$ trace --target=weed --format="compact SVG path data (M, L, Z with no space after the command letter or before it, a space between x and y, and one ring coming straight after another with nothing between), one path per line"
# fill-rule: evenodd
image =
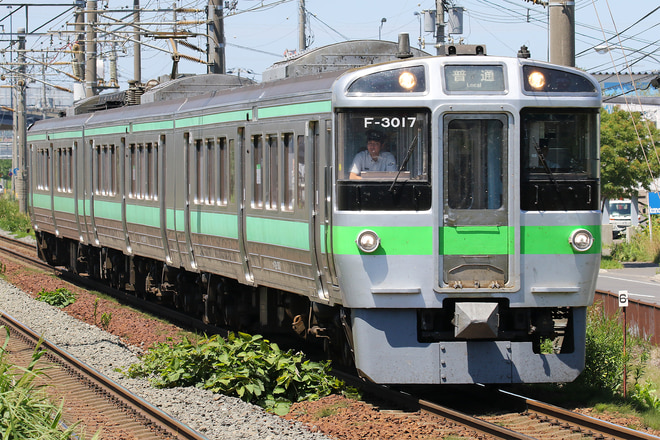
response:
M36 367L37 363L45 352L40 348L43 341L39 341L33 353L30 364L25 368L19 368L9 363L5 359L6 350L9 342L9 331L5 327L6 335L4 344L0 349L0 415L0 431L3 439L23 439L66 440L74 437L82 440L83 437L73 435L79 423L69 426L64 430L60 429L59 423L63 415L63 402L59 407L54 405L48 400L44 386L35 385L35 380L40 376L45 375L44 370ZM99 439L99 432L92 439ZM17 372L23 372L19 376Z
M57 307L62 308L74 303L78 296L65 288L58 288L53 291L47 291L42 288L38 295L36 299Z
M341 390L344 386L343 382L331 376L329 362L312 362L303 358L303 354L283 351L276 345L258 336L231 333L226 340L215 334L195 343L185 338L178 344L164 343L154 345L142 357L140 363L132 365L123 373L130 377L148 377L155 386L163 388L185 386L195 386L208 389L214 392L238 397L247 402L253 402L280 415L288 413L291 403L306 400L315 400Z
M112 318L112 313L107 312L109 313L104 312L101 316L101 327L106 330L109 328L110 322Z

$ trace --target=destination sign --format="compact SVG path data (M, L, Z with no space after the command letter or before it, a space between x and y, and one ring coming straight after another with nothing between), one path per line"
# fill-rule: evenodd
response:
M447 91L452 92L501 92L505 90L504 69L502 65L447 65L445 68L445 86Z

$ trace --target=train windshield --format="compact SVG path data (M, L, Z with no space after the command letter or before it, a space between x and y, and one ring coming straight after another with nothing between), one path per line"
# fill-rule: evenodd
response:
M522 121L521 130L521 183L523 192L521 208L525 210L563 210L598 209L598 184L599 172L598 149L598 110L552 109L545 109L526 109L521 112Z
M338 180L350 180L391 181L404 182L410 180L421 182L429 181L429 157L428 152L429 112L415 109L400 109L374 110L343 111L338 114L338 175Z

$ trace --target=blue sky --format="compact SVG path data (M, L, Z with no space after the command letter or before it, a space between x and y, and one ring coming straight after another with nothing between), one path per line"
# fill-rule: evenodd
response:
M576 66L592 72L609 72L624 69L626 58L634 72L660 70L660 10L657 0L576 0ZM415 13L435 8L435 0L387 0L369 1L357 0L306 0L311 48L351 39L379 39L396 41L399 33L408 32L413 45L417 46L420 35L420 20ZM225 18L226 54L227 67L255 73L241 73L260 81L262 72L273 63L281 59L284 51L298 49L298 0L237 0L235 9ZM453 36L454 40L472 44L486 44L488 54L514 56L522 44L528 47L534 59L547 60L547 8L521 0L451 0L451 5L464 8L463 34ZM30 4L41 3L48 6L29 8L29 31L43 25L40 31L67 29L66 22L74 19L65 6L52 6L55 2L33 0ZM166 52L170 47L166 40L143 40L164 50L147 49L143 54L142 80L146 80L171 72L171 58ZM57 62L69 61L71 56L60 52L71 42L67 33L28 37L27 48L49 50L48 59ZM4 30L4 40L8 39L9 30L25 26L25 14L23 9L10 17L8 3L0 0L0 25ZM178 0L139 0L142 7L153 9L179 7L204 9L206 1ZM119 80L123 88L133 75L132 42L125 46L125 55L120 49ZM133 0L99 0L99 7L109 9L132 8ZM203 73L206 67L183 59L179 66L179 73ZM142 21L156 21L161 23L173 20L170 12L154 12L142 15ZM611 53L598 54L593 48L602 45L604 38L613 37ZM422 37L427 43L426 50L433 54L434 36L423 32ZM202 14L179 14L178 20L193 20L203 18ZM206 40L198 36L187 41L198 47L205 47ZM53 82L64 84L72 82L66 76L50 77ZM200 56L190 49L180 48L182 53L193 56ZM128 13L112 12L114 18L124 18ZM163 25L152 30L171 30L171 25ZM1 55L0 62L8 62L8 55L6 51ZM191 26L190 31L204 32L204 28ZM70 71L69 66L57 65L60 70ZM6 49L9 43L2 41L2 47ZM616 30L621 34L621 42L616 35ZM625 57L621 50L622 45L625 49Z

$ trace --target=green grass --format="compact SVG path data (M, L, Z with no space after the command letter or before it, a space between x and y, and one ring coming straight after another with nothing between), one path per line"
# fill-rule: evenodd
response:
M4 344L0 349L0 415L0 431L3 439L20 440L36 439L49 440L67 440L71 438L79 426L79 422L65 429L61 428L60 423L62 419L64 402L57 406L50 402L45 391L46 386L36 384L36 379L45 374L43 369L37 368L36 364L45 352L39 348L42 341L37 344L30 363L27 367L23 368L13 365L6 360L6 356L9 339L9 330L3 327L6 333ZM99 432L92 438L99 439ZM84 437L76 436L80 439L84 440Z
M17 201L6 195L0 196L0 228L13 234L18 238L21 238L30 235L35 235L31 228L31 222L27 213L20 213Z
M601 258L600 268L603 269L619 269L623 268L623 264L619 261L612 257L603 255Z

